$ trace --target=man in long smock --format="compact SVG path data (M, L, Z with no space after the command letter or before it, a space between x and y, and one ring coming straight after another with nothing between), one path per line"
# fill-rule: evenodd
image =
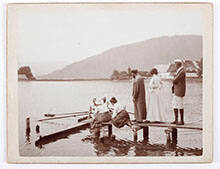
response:
M134 108L135 120L140 123L141 122L146 119L146 108L145 91L144 78L142 78L139 74L137 70L132 70L132 75L134 79L133 84L133 90L132 97L133 95Z

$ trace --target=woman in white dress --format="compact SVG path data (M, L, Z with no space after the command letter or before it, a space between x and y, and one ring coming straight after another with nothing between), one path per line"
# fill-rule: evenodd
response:
M151 71L152 77L149 84L148 89L148 98L147 105L148 103L147 110L147 121L152 122L164 122L164 111L163 103L161 93L160 91L163 84L159 76L158 77L158 72L156 68L153 68Z

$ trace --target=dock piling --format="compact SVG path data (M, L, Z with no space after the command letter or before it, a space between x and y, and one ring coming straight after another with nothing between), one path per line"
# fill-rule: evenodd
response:
M149 134L149 127L143 127L143 137L145 142L148 142Z
M36 132L37 134L40 133L40 126L38 125L36 125Z
M133 136L134 142L137 142L138 137L137 134L137 130L136 130L133 132Z
M111 137L112 133L112 124L109 124L108 127L108 137Z
M30 118L28 118L30 117L26 118L26 129L30 128Z
M172 147L176 147L177 141L177 135L178 131L177 133L177 128L172 128Z
M30 131L31 133L30 124L30 118L26 118L26 141L29 142L30 142Z
M94 130L95 138L99 138L100 136L100 128L95 128Z
M26 132L30 133L30 118L26 118Z
M170 147L171 143L171 135L170 137L171 133L171 130L169 128L165 130L167 141L168 142L166 142L168 147Z

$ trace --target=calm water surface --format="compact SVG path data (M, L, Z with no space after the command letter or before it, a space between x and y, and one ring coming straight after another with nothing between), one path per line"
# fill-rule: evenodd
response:
M179 129L178 132L178 139L177 148L173 149L166 148L166 137L164 132L165 128L150 128L149 144L143 142L142 134L138 134L138 143L134 144L132 141L133 137L132 133L128 127L120 128L122 129L113 128L113 134L116 135L116 140L112 141L108 140L103 143L94 142L90 137L89 129L85 129L75 133L69 133L69 134L47 143L41 146L35 146L35 141L37 140L37 136L34 131L34 125L38 119L43 118L45 113L62 113L88 110L89 105L91 102L92 98L105 96L108 98L115 96L121 104L126 105L127 110L133 112L132 94L132 86L131 82L125 81L114 82L112 81L79 81L75 82L18 82L19 110L19 145L20 155L25 156L165 156L181 156L202 155L202 131L187 130ZM198 80L187 80L187 89L184 102L185 110L185 123L202 123L202 82ZM166 117L166 121L173 121L173 114L171 104L172 100L171 87L171 82L165 80L161 95L165 105L164 112ZM28 116L31 120L31 132L29 137L26 136L26 123L25 121ZM145 86L147 89L148 80Z

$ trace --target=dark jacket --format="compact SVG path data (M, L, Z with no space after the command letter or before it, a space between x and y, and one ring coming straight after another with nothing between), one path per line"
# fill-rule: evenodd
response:
M134 110L135 118L136 120L141 122L142 121L146 119L146 105L145 94L145 90L144 79L142 77L138 77L136 81L134 82L133 87L133 92L132 94L134 102Z
M183 97L185 96L186 86L186 74L184 68L181 68L177 74L174 78L173 83L174 89L174 93L176 96Z

